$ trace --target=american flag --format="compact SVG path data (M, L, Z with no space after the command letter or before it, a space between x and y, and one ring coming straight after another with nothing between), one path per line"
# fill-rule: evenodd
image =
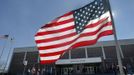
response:
M39 51L40 59L42 64L54 63L56 61L68 50L83 46L91 45L95 44L100 37L109 35L113 34L112 22L111 19L109 11L107 7L107 5L106 0L96 0L92 2L85 6L67 13L59 17L47 24L41 27L38 31L35 36L35 40L37 44L37 47Z
M10 35L0 35L0 39L7 39L9 36Z

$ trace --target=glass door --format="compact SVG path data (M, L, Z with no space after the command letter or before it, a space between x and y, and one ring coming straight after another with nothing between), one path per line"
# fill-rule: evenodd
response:
M67 75L74 73L73 72L73 67L63 67L62 69L62 73L60 74Z
M63 69L63 75L68 75L68 68L66 67L64 68Z
M86 68L85 66L86 72L86 74L95 74L95 67L93 66L87 66Z

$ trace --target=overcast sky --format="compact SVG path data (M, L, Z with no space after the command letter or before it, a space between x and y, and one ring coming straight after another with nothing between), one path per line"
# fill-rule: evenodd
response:
M34 41L34 36L38 29L42 26L59 16L63 15L65 13L70 11L81 7L89 3L93 0L0 0L0 35L5 34L10 34L11 37L14 37L14 47L23 47L34 46L36 45ZM134 0L110 0L113 14L114 12L114 17L117 33L118 39L129 39L134 38ZM101 41L106 40L112 40L113 38L113 36L107 36L109 37L104 37L100 39Z

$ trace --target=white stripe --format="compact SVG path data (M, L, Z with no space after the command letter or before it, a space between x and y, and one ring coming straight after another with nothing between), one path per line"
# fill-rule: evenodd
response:
M73 18L73 15L71 13L70 15L63 17L62 17L57 21L60 22L66 20Z
M40 57L42 61L43 60L54 60L59 58L60 56L61 55L56 55L54 56L42 57Z
M76 35L74 36L70 36L72 37L61 39L62 40L49 41L51 42L37 44L38 47L51 45L54 44L52 45L64 42L71 40L72 40L78 37L80 35ZM47 35L41 36L36 37L36 40L41 40L45 38L45 39L48 38L52 38L53 36L53 38L60 35L61 36L66 35L70 33L73 33L75 31L75 29L72 30L70 31L71 30L63 32L56 34ZM99 25L92 28L87 28L82 32L86 33L89 32L93 32L99 29L103 24L107 23L107 20L105 21ZM72 32L72 31L73 31L73 32Z
M63 24L62 24L58 26L48 27L50 28L39 29L38 33L39 32L43 32L50 31L57 30L69 27L73 25L74 25L74 21L70 22L67 23Z
M81 37L76 41L71 44L67 45L68 46L64 46L57 48L50 49L44 50L39 50L40 55L41 54L48 53L52 53L57 52L68 49L70 47L74 44L79 42L91 40L95 40L100 33L108 30L112 30L112 26L107 26L102 29L96 34L92 36L89 36Z

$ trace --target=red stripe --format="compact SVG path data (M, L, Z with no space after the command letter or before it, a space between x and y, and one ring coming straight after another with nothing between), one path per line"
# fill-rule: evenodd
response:
M97 33L104 27L112 24L110 23L112 22L109 22L107 23L102 26L97 30L93 32L84 33L80 35L80 36L73 40L61 43L54 45L47 46L43 47L38 47L39 50L49 49L56 48L60 47L65 46L72 43L78 39L78 38L82 37L95 35ZM65 38L70 37L71 37L75 35L78 35L76 34L72 34L74 35L69 35L68 37L68 35L64 37L65 36L62 37L58 37L63 39ZM46 41L47 40L42 40L42 43L48 42L49 40L49 42L54 41L54 38L53 39L50 39ZM59 39L57 38L55 38L55 39Z
M50 64L58 60L58 59L54 60L41 60L40 63L43 64Z

